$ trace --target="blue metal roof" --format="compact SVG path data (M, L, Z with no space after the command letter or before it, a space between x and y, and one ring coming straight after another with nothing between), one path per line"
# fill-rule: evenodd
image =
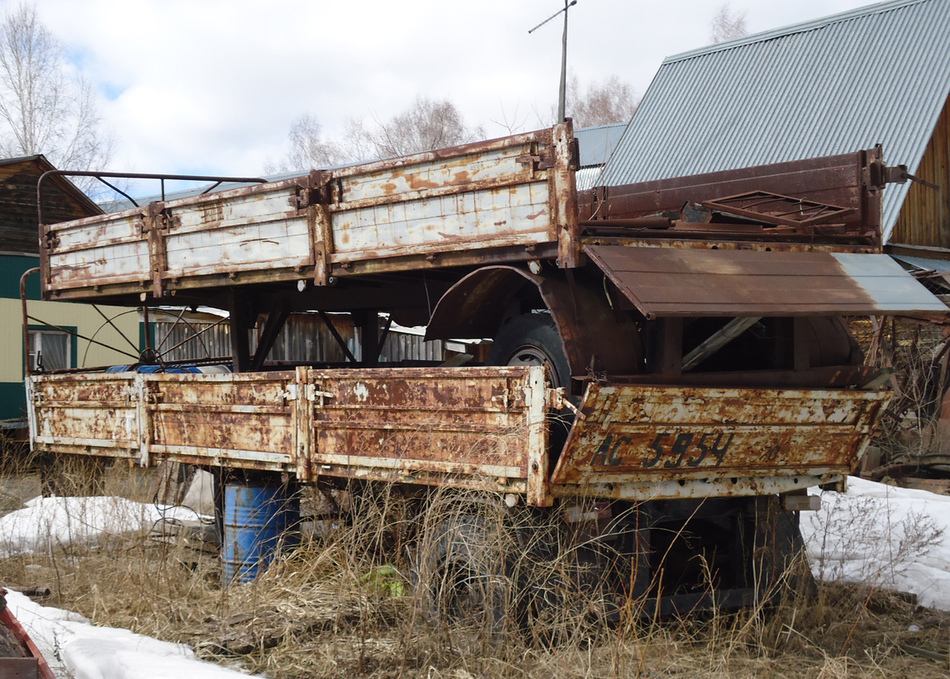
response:
M604 165L614 150L627 127L627 123L616 123L592 127L574 129L574 136L578 139L579 151L579 164L582 169Z
M592 127L575 129L574 136L578 140L579 152L579 168L575 174L576 186L578 190L585 190L601 184L601 177L604 165L611 156L627 127L627 123L618 123Z
M669 57L663 62L605 169L603 184L610 186L852 152L882 144L888 164L904 164L916 172L950 91L950 0L895 0ZM889 185L884 198L884 241L888 241L908 189L908 185Z

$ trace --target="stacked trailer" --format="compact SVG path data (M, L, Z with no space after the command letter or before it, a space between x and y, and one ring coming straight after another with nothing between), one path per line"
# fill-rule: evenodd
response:
M419 589L436 615L456 611L459 598L487 606L498 597L474 591L461 544L480 541L484 522L471 515L473 505L500 507L514 535L525 535L519 517L557 519L539 558L555 559L569 535L585 544L571 551L577 580L594 578L607 597L650 601L649 610L685 610L712 602L748 604L761 594L754 556L764 548L777 571L799 545L796 512L813 506L807 487L841 487L865 450L889 395L863 358L843 316L944 314L945 307L881 252L880 199L887 181L902 178L884 164L879 150L702 176L578 192L574 183L577 149L570 122L546 130L141 207L81 220L41 226L43 299L149 306L211 306L227 311L232 340L231 373L218 375L92 371L28 376L30 434L34 451L127 459L146 467L167 460L361 492L368 482L386 482L416 501L418 524L437 528L418 540L416 570L450 586ZM266 356L289 313L317 311L332 330L334 314L348 313L359 330L359 352L343 345L348 361L275 366ZM377 358L391 322L425 326L428 339L493 339L487 359L477 364L386 365ZM716 597L698 572L660 576L702 554L715 575ZM505 569L481 579L529 592ZM145 359L160 363L153 346ZM458 512L444 511L456 496Z

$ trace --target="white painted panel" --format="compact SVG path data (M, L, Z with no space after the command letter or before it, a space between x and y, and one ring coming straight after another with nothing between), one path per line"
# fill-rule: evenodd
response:
M275 219L286 219L294 216L296 212L294 192L290 188L284 187L272 191L207 200L199 204L174 206L170 203L169 212L176 220L170 229L171 233L183 233L209 229L269 222Z
M110 217L93 224L89 223L62 228L55 224L51 229L56 235L59 241L55 250L64 250L80 248L101 244L107 241L118 240L128 241L144 238L139 226L140 218L138 214Z
M530 171L526 165L517 162L518 157L526 155L531 148L527 145L519 145L511 147L447 160L441 159L367 174L350 176L342 180L342 201L349 202L403 194L478 181L490 181L502 178L528 177Z
M74 281L83 286L143 280L149 280L149 255L147 241L139 241L123 244L52 254L49 259L51 269L54 274L50 287L57 290L67 286Z
M310 247L308 226L305 218L300 218L248 224L243 227L224 228L171 235L166 240L168 273L173 276L201 275L226 271L242 271L306 266L309 260Z
M334 250L338 257L355 257L365 251L372 251L377 255L407 247L424 251L445 249L447 239L477 239L487 247L515 236L526 242L536 243L550 240L551 219L548 206L548 182L537 182L498 189L420 199L391 206L375 206L333 213ZM534 233L534 238L523 238Z

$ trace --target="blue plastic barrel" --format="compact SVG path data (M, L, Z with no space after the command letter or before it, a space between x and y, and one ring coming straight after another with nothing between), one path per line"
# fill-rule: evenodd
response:
M278 547L286 547L296 543L299 537L295 529L299 519L299 499L292 485L274 483L249 482L245 483L228 483L225 488L224 529L222 557L222 583L226 586L233 581L243 583L254 579L272 560Z

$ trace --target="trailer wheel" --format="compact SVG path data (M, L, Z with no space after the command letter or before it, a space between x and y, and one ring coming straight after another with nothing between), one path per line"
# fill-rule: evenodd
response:
M509 566L510 561L506 544L508 533L502 526L493 526L486 517L470 514L458 514L441 521L430 531L420 537L414 570L415 590L423 613L432 625L475 632L475 638L498 639L517 619L513 597L514 592Z
M570 371L561 340L551 315L547 313L530 313L516 317L502 325L493 342L488 358L488 363L492 365L521 366L543 365L548 367L552 387L570 387Z
M571 373L561 339L551 315L547 313L528 313L514 318L502 325L493 341L487 360L489 365L515 366L547 366L551 387L558 388L564 387L570 395ZM565 443L574 420L574 413L567 408L551 412L548 420L550 445L552 470ZM581 400L576 397L569 398L576 407Z

